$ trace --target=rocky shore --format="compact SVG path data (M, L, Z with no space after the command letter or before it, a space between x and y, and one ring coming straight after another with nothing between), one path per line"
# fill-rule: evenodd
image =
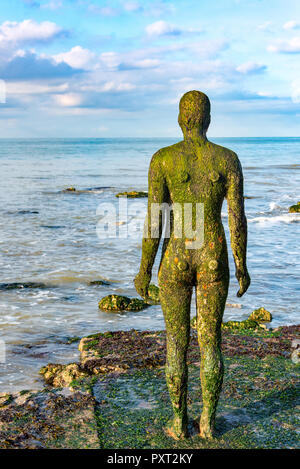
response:
M225 361L225 379L217 419L218 438L208 442L195 435L183 441L175 442L164 434L163 427L170 415L170 405L164 377L165 347L165 331L121 331L101 333L82 338L79 342L80 362L66 365L49 364L41 369L41 375L45 381L45 388L41 391L24 390L18 393L0 395L0 449L15 448L166 448L295 448L299 446L297 422L297 410L300 406L298 353L296 349L300 343L300 325L269 330L260 328L248 329L223 328L223 350ZM199 415L201 408L201 392L199 378L199 352L196 334L192 329L188 358L189 368L189 411L191 419Z

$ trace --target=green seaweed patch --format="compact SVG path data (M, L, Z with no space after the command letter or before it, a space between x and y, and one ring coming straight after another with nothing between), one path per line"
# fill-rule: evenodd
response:
M132 191L128 192L124 191L126 192L121 192L117 194L116 193L116 197L120 197L135 198L143 198L148 197L148 193L143 191Z
M265 322L271 322L272 320L272 314L263 307L260 307L252 312L248 319L250 319L255 321L264 323Z
M222 328L224 329L237 330L255 330L262 326L257 322L249 318L243 321L229 321L222 323ZM191 319L191 327L195 329L197 328L197 318L196 316Z
M260 326L257 321L252 320L250 319L246 319L248 320L240 321L228 321L224 323L222 323L222 328L227 329L247 330L252 329L256 329Z
M132 299L125 296L117 295L108 295L100 300L99 307L101 310L113 312L128 311L141 311L149 306L145 301L135 298Z
M70 344L78 342L82 339L81 338L77 336L73 336L75 337L69 337L67 341L67 344Z
M298 201L297 204L293 205L289 207L289 213L299 213L300 211L300 201Z
M175 441L164 434L163 428L170 417L170 403L164 375L158 370L144 370L112 377L105 381L105 386L95 386L96 409L95 413L99 431L100 448L132 449L156 448L165 449L236 448L299 448L299 439L297 433L297 420L295 409L297 401L297 384L298 378L295 373L295 368L289 360L271 357L265 360L240 357L238 358L225 358L225 377L217 414L217 437L207 441L193 432L189 438ZM199 367L191 365L189 369L189 398L188 409L191 420L199 417L202 406L202 398L199 379Z

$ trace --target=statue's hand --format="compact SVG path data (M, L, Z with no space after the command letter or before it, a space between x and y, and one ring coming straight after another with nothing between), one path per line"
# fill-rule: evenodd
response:
M138 294L143 298L147 298L148 296L148 290L151 279L151 275L144 273L139 272L137 276L135 277L134 282L135 287Z
M246 267L245 271L241 272L237 272L236 275L237 279L239 283L240 287L239 291L237 293L237 297L240 297L244 295L244 294L248 289L250 285L251 281L249 274Z

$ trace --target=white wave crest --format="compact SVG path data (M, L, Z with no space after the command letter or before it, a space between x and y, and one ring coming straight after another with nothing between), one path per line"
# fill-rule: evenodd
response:
M257 223L261 225L272 225L280 223L286 223L284 224L295 223L300 222L300 216L297 214L282 214L284 215L280 215L271 217L262 216L253 218L248 220L249 223Z

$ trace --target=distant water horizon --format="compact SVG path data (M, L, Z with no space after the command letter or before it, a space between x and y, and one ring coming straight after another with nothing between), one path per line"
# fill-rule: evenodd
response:
M67 345L68 337L86 335L101 331L125 329L160 329L164 327L163 315L159 305L137 313L111 314L98 310L98 301L104 296L113 293L137 297L133 284L133 279L139 268L141 252L141 238L98 240L95 228L99 219L96 212L98 205L104 201L118 205L117 192L134 190L147 191L147 174L151 156L160 148L180 141L181 137L123 137L37 138L1 138L0 146L1 183L0 200L0 283L25 282L39 282L45 284L45 288L0 290L0 339L5 342L7 353L6 364L0 364L0 391L12 391L43 386L37 375L39 368L50 361L63 363L78 360L77 344ZM230 261L231 281L227 303L234 306L227 306L223 320L242 320L247 318L253 309L263 306L273 314L272 327L299 323L300 263L299 254L300 214L288 213L288 207L300 201L300 137L209 137L209 140L228 147L237 153L243 166L248 224L248 266L252 281L249 291L240 299L235 296L239 286L235 278L227 224L227 210L225 201L222 210ZM89 282L99 279L107 281L110 285L90 286ZM82 192L74 194L63 192L70 185ZM155 283L159 257L154 266L153 282ZM144 220L145 210L137 215L137 220ZM128 201L129 207L135 203L134 199ZM191 315L195 314L194 300Z

